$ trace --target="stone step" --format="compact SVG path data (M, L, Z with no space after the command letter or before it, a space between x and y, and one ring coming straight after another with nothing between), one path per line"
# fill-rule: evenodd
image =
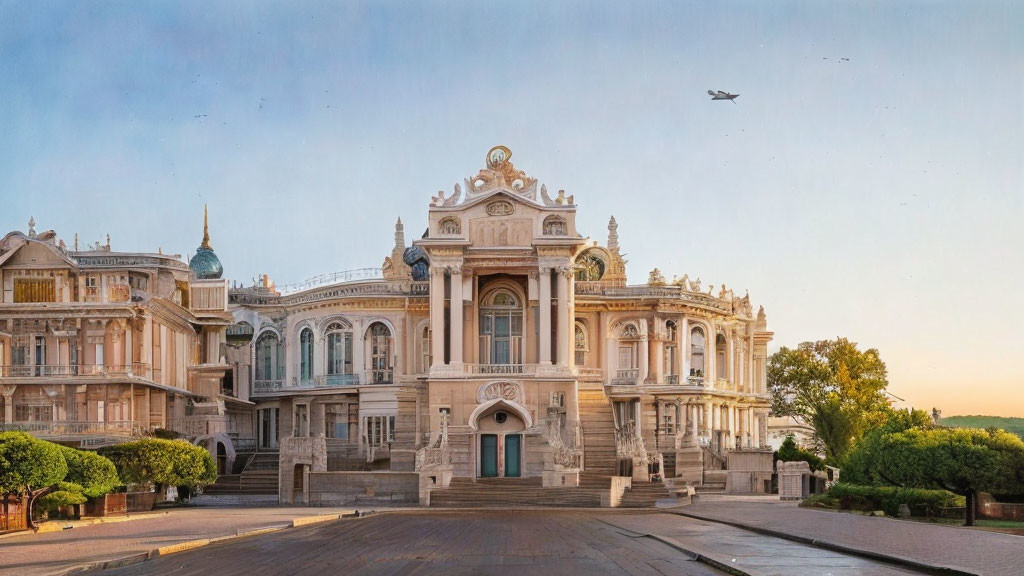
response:
M602 491L576 488L503 487L499 486L487 486L471 487L463 485L454 485L446 489L436 489L431 492L431 507L459 507L472 508L522 506L553 507L600 507Z

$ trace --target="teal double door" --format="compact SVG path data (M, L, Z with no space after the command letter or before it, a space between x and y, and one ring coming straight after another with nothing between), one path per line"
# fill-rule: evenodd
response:
M499 477L499 436L494 434L481 434L480 439L480 477ZM505 477L521 477L521 452L522 434L508 434L503 436L503 446L504 456L503 460Z

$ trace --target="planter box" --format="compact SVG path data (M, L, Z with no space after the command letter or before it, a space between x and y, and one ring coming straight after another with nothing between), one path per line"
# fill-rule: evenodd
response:
M125 493L111 493L89 500L85 506L85 515L102 517L106 516L123 515L128 512Z

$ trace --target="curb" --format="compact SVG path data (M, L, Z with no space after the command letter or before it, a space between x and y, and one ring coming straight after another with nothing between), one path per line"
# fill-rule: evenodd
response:
M717 519L681 511L665 511L665 513L721 524L756 533L829 550L841 553L896 565L926 573L941 576L980 576L976 573L969 572L956 568L926 564L907 558L879 553L867 550L845 546L831 542L792 534L775 530L746 525L736 522Z
M67 521L65 522L56 521L46 522L40 525L39 529L34 531L29 529L4 534L0 534L0 540L14 537L30 535L43 534L86 527L101 524L108 524L158 518L165 516L169 513L165 511L159 512L139 513L121 516L115 516L91 518L84 520Z
M689 556L693 560L705 564L734 576L752 576L748 573L734 566L724 563L685 547L676 540L650 533L640 533L604 520L599 518L593 518L598 521L612 527L618 531L628 532L635 535L634 538L645 537L658 541Z
M128 566L159 557L203 547L209 545L242 538L276 532L298 527L343 519L364 517L374 515L374 510L363 512L357 510L353 510L349 512L295 518L289 523L242 531L222 536L186 541L161 547L145 552L133 554L129 556L72 567L62 572L64 576L75 574L84 574Z

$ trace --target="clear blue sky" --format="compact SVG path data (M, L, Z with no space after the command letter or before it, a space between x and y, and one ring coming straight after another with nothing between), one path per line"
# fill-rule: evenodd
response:
M246 282L264 271L283 284L324 272L379 265L391 247L394 218L402 216L409 241L423 231L430 196L477 172L490 146L508 145L517 167L578 199L580 231L604 242L608 215L616 214L632 282L643 282L651 268L749 292L767 311L776 346L841 335L880 350L890 369L891 390L918 408L1024 416L1024 310L1019 299L1024 273L1024 4L1017 2L867 2L561 3L379 3L17 2L0 2L0 230L25 229L29 215L70 243L76 231L83 243L111 235L114 249L193 253L201 238L202 205L209 202L212 242L230 278ZM709 101L708 88L741 93L736 103Z

